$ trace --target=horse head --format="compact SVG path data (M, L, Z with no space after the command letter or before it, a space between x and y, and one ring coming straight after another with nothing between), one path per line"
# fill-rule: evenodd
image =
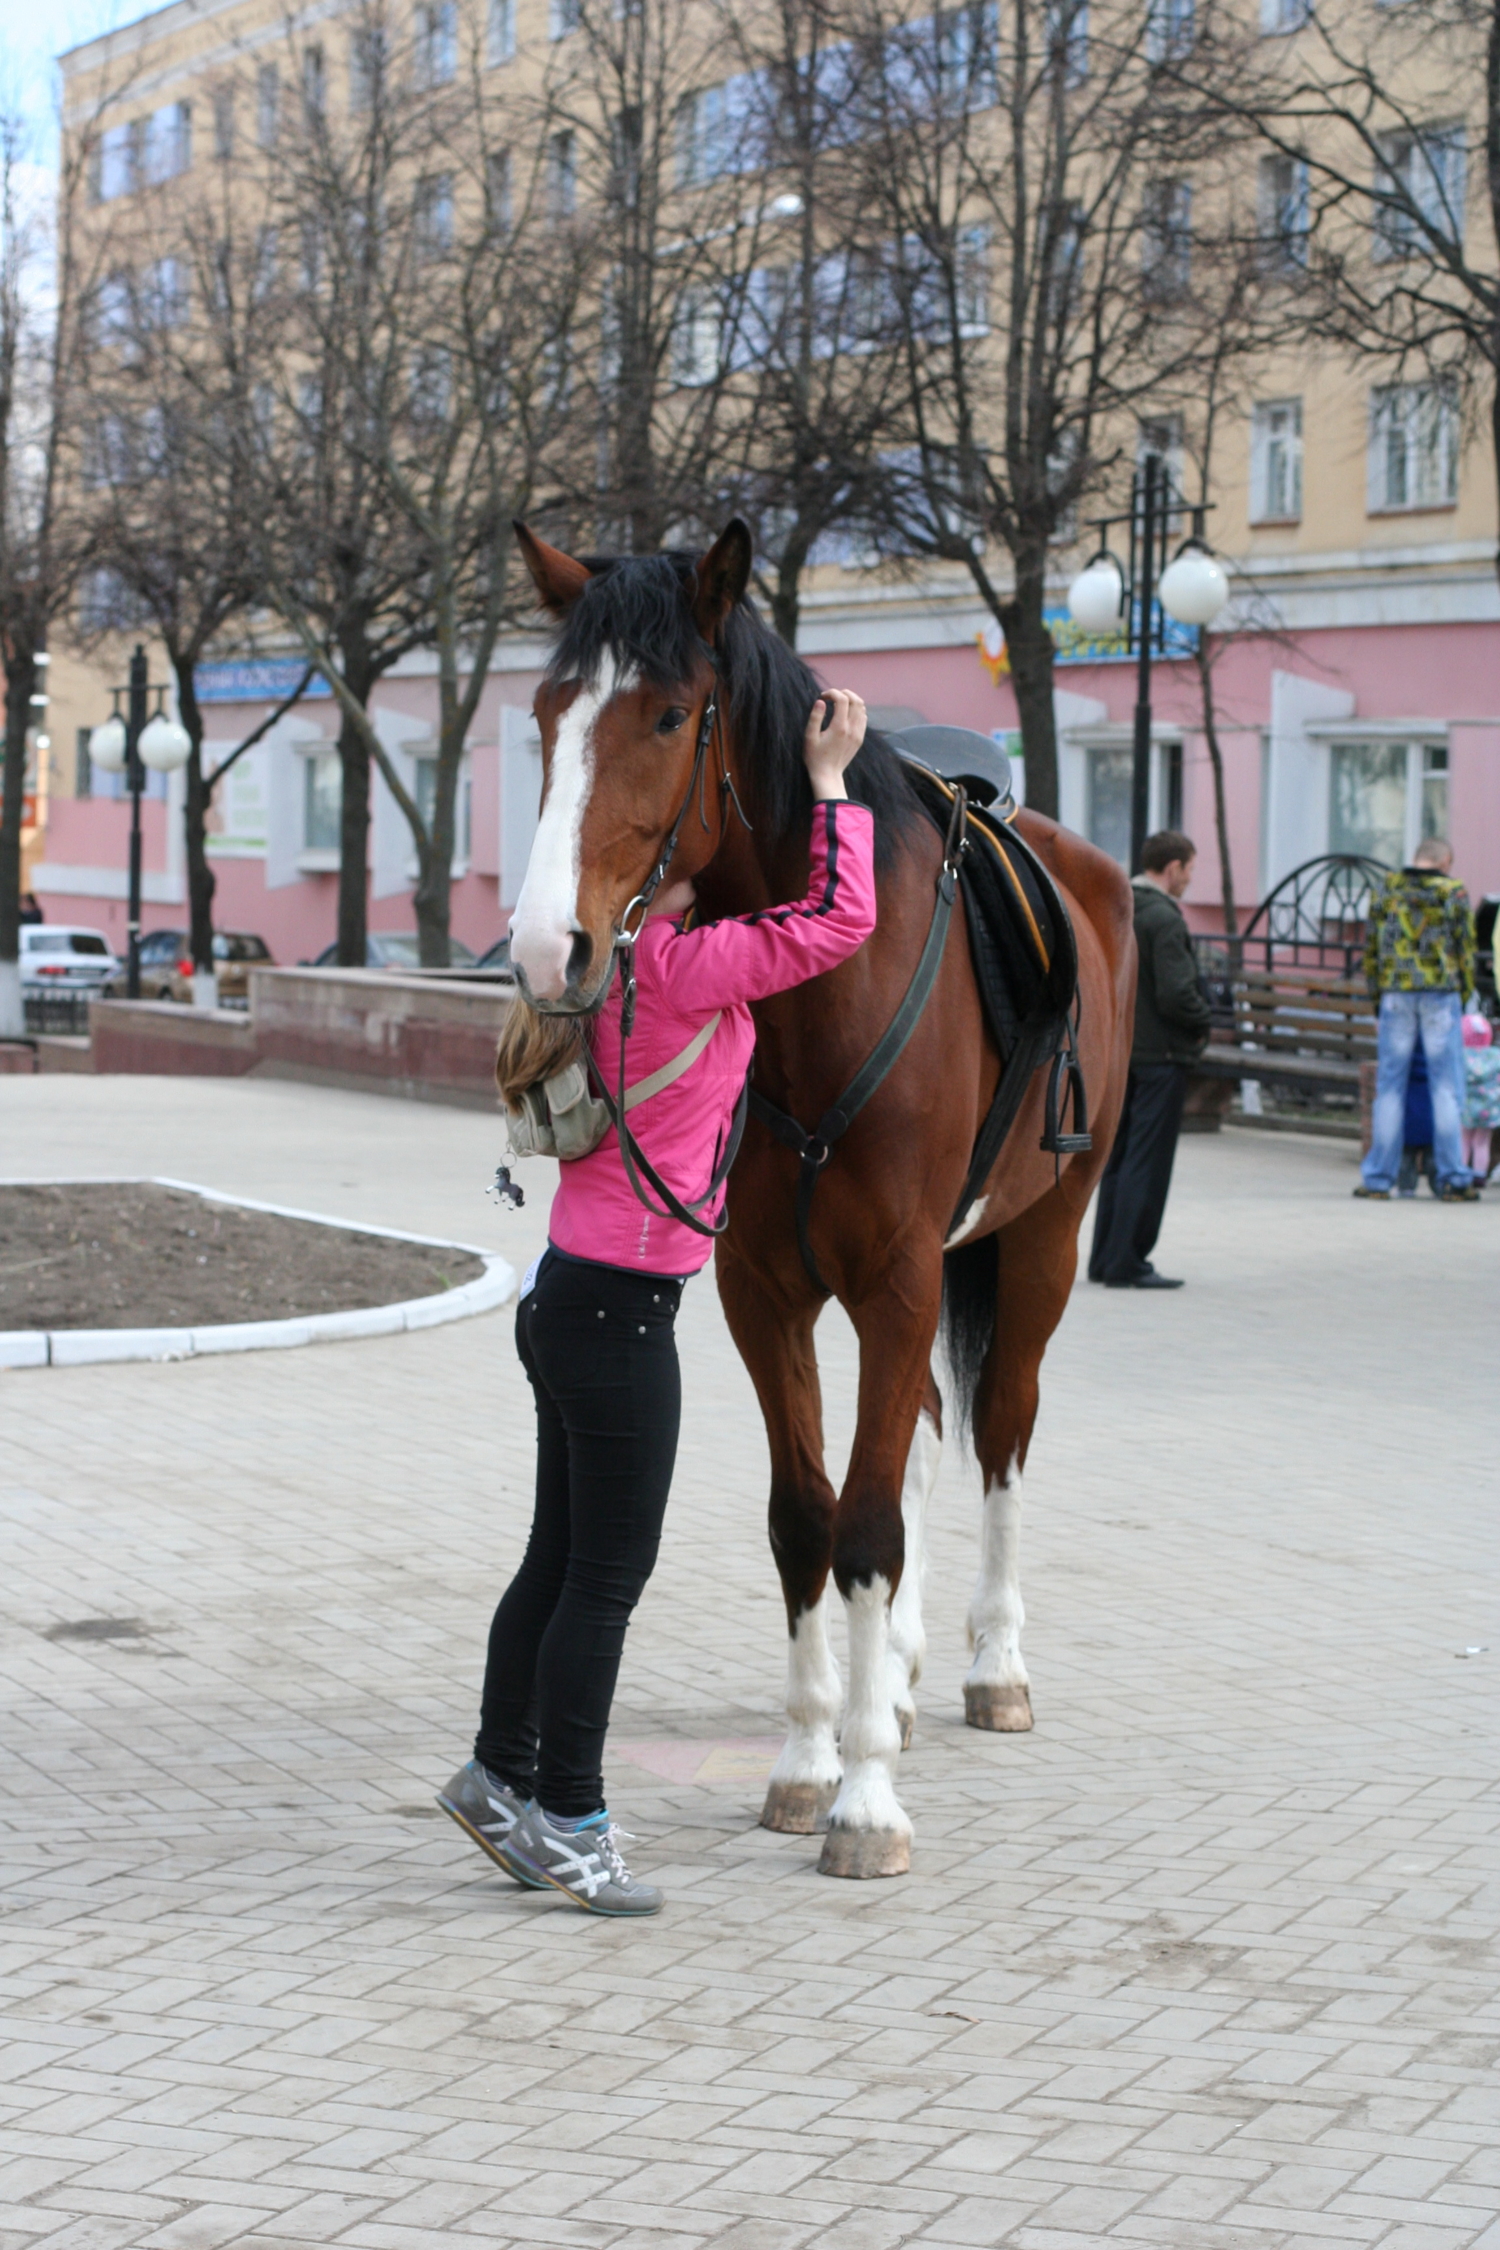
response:
M560 623L557 646L533 705L542 740L543 789L538 827L511 925L511 957L524 995L544 1013L580 1014L599 1006L607 990L613 946L627 914L658 872L669 882L698 873L718 845L721 820L697 817L698 807L719 805L719 792L699 769L707 746L706 717L716 689L715 642L725 616L746 591L751 561L750 532L735 518L701 561L665 555L585 563L545 543L519 523L516 533L543 609ZM680 834L665 869L661 857L680 820Z

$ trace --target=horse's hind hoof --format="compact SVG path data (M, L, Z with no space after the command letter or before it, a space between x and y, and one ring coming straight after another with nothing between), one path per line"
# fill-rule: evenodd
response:
M827 1815L840 1785L837 1780L822 1784L802 1782L774 1782L770 1784L760 1819L760 1825L774 1831L796 1834L813 1834L826 1825Z
M1028 1687L1024 1685L973 1685L966 1683L964 1689L966 1724L977 1729L1001 1732L1029 1732L1034 1724Z
M860 1829L831 1824L827 1831L818 1865L820 1874L851 1879L865 1879L903 1875L909 1872L911 1839L910 1831Z

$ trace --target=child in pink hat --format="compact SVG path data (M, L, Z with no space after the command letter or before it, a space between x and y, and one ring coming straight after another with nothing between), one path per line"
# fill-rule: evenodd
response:
M1462 1116L1464 1157L1477 1183L1482 1184L1488 1177L1491 1159L1491 1132L1500 1125L1500 1048L1494 1046L1492 1025L1478 1012L1466 1014L1462 1020L1465 1073L1465 1098Z

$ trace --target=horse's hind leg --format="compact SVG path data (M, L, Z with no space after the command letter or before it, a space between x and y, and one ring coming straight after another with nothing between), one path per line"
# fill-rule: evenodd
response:
M1020 1646L1025 1615L1019 1575L1023 1472L1037 1410L1041 1358L1066 1306L1076 1270L1079 1215L1070 1196L1055 1191L1025 1211L998 1235L999 1270L994 1334L982 1372L974 1410L974 1441L985 1482L980 1568L967 1622L973 1661L963 1684L967 1724L988 1731L1025 1732L1033 1725L1028 1674Z
M930 1373L907 1460L901 1498L904 1556L902 1575L891 1604L887 1661L890 1689L903 1751L910 1746L916 1714L912 1691L920 1677L926 1646L922 1606L926 1564L926 1515L941 1459L942 1435L941 1397Z
M814 1833L833 1802L842 1777L836 1730L841 1708L841 1681L828 1637L827 1602L835 1497L823 1465L821 1399L812 1330L821 1306L817 1299L791 1313L732 1251L721 1248L718 1279L730 1329L758 1392L771 1450L770 1537L786 1604L789 1634L786 1703L791 1728L770 1779L760 1824L782 1832Z

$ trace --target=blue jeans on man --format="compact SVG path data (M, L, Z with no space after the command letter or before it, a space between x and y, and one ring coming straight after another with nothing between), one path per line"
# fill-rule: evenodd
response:
M1380 997L1376 1091L1371 1148L1362 1165L1362 1181L1369 1190L1389 1193L1396 1187L1403 1151L1407 1086L1416 1042L1421 1039L1429 1081L1433 1115L1433 1164L1438 1192L1468 1187L1472 1176L1462 1156L1460 1074L1462 1067L1461 998L1454 990L1385 991Z

